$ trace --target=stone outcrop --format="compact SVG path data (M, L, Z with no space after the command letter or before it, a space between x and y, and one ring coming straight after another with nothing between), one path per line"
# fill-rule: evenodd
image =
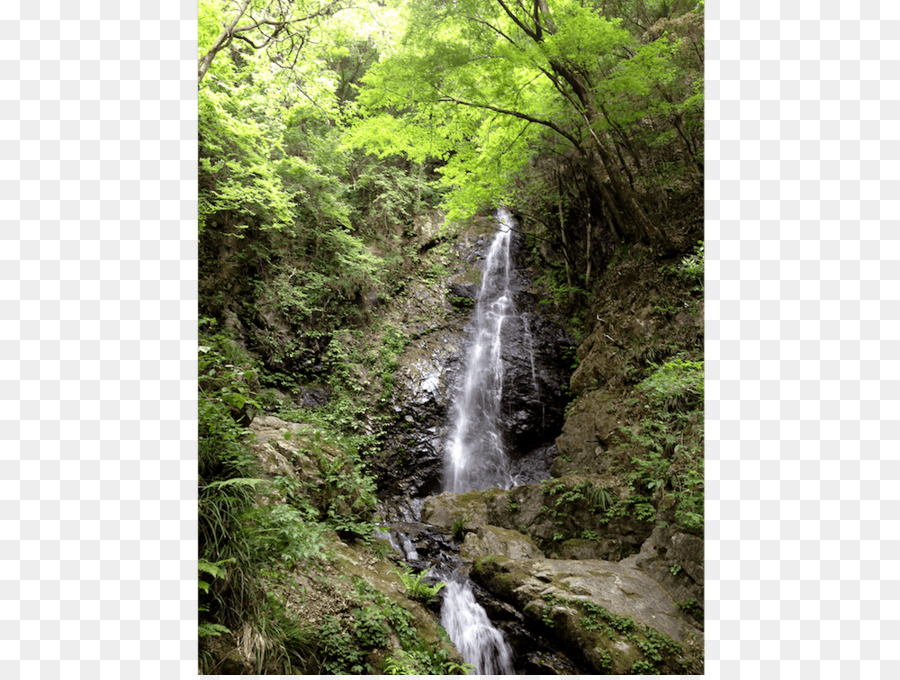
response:
M526 534L547 555L560 557L584 555L602 559L618 559L636 553L652 531L652 524L629 516L609 518L591 510L585 499L578 499L570 505L556 505L566 489L578 489L580 484L593 481L591 477L573 477L536 484L521 485L509 490L491 489L460 494L445 493L425 499L422 511L422 520L449 533L457 525L474 529L490 525Z
M635 566L598 560L509 559L503 555L478 559L472 571L473 578L499 598L515 605L532 623L558 642L572 657L581 661L593 672L607 674L629 674L640 668L635 663L650 658L657 662L655 667L665 673L695 673L702 667L702 632L686 620L667 591Z
M516 531L489 525L478 526L476 531L467 534L460 549L460 557L470 560L491 555L504 555L514 559L523 558L544 558L543 554L532 539Z
M443 447L450 434L452 401L465 365L470 330L471 311L480 288L480 263L492 237L473 233L459 239L448 277L435 284L420 283L407 296L402 318L411 322L402 326L412 337L399 359L392 402L398 420L386 430L383 455L376 465L383 497L419 498L438 492L442 486ZM572 343L558 324L546 317L526 275L513 271L510 285L518 315L508 317L503 325L504 361L504 396L503 429L510 433L507 448L512 454L511 469L519 483L532 482L549 477L551 462L557 453L554 443L562 425L565 402L563 387L568 382L568 368L560 360L560 347ZM511 246L513 258L522 259L517 237Z
M577 350L579 364L569 385L575 400L563 414L565 368L560 365L560 349L567 341L539 311L537 300L524 284L515 290L516 306L523 317L507 325L503 341L510 359L504 364L505 414L518 485L509 490L489 489L458 494L443 493L425 498L417 518L459 544L459 555L474 581L482 588L481 599L498 628L515 632L516 653L531 672L552 673L555 667L528 653L529 635L546 640L578 667L566 673L628 674L632 673L697 674L703 671L703 539L678 525L671 480L651 491L638 489L626 473L633 456L646 456L645 405L634 387L656 366L683 349L702 347L702 301L682 283L671 284L650 255L625 261L605 275L602 299L596 300L588 334ZM466 331L460 326L448 344L457 351L453 358L408 375L414 408L432 408L412 414L407 429L427 444L409 462L436 480L449 412L449 391L443 397L428 388L436 382L451 389L465 364ZM680 440L661 452L669 461L677 457L677 446L698 446L702 439L702 417L686 416ZM462 313L477 294L474 282L460 280L449 288ZM435 483L405 486L415 494L440 487ZM695 300L684 304L673 311L670 300ZM437 346L429 351L433 357L442 355Z

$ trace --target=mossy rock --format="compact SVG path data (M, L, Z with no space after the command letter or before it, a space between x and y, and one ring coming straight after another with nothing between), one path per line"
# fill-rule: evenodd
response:
M661 587L637 569L599 560L549 560L482 558L473 566L472 577L493 594L517 607L541 634L553 638L567 653L579 658L596 673L629 674L635 662L644 661L663 673L694 673L702 669L702 631L687 619Z

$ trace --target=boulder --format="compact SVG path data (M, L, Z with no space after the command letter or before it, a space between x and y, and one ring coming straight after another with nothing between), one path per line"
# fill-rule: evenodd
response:
M472 572L474 579L494 595L514 605L538 628L598 674L628 674L636 662L649 663L662 673L696 673L702 670L702 633L678 608L666 590L636 567L600 560L511 559L500 556L478 559Z
M255 418L250 425L250 430L254 436L249 447L260 463L263 473L269 477L286 476L315 484L321 482L318 465L306 454L302 433L313 431L310 425L289 422L270 415L263 415Z
M661 528L657 527L642 546L640 552L622 561L623 565L638 568L651 577L668 591L673 600L683 603L693 599L700 603L704 600L703 584L704 580L704 549L703 540L699 537L681 532L671 527Z
M468 533L460 549L460 555L465 559L469 560L490 555L503 555L514 559L523 558L544 558L543 554L532 539L516 531L489 525L478 526L477 531Z
M590 473L605 473L608 469L612 459L605 454L612 444L620 439L619 429L620 424L616 418L615 395L601 390L586 393L570 407L561 433L556 440L556 445L560 455L556 460L552 469L554 476L561 476L569 472Z

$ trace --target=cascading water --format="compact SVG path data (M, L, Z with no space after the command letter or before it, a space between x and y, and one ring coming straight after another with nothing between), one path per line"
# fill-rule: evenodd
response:
M445 460L444 490L460 493L470 490L494 487L510 488L514 483L500 425L501 403L503 392L503 357L502 332L504 321L515 312L510 289L510 244L513 219L504 208L497 212L499 228L486 257L481 288L477 297L474 314L473 340L469 350L462 390L458 393L453 409L455 421ZM483 607L475 600L470 581L461 578L450 580L444 591L441 620L451 639L466 661L473 664L478 675L513 674L512 652L502 632L492 625Z
M511 650L502 633L492 625L484 609L476 602L471 586L468 582L449 581L444 589L444 601L441 614L441 623L465 660L475 666L475 672L480 675L514 674Z
M487 254L481 287L475 304L473 340L469 350L463 386L453 406L455 422L445 466L445 490L461 493L468 490L495 487L509 488L514 484L509 468L509 462L499 421L503 384L502 330L504 322L514 311L510 286L510 242L513 219L504 208L498 211L499 229Z

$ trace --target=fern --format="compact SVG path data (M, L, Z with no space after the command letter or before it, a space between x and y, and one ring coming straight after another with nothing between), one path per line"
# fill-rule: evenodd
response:
M231 478L231 479L212 481L204 487L203 491L219 488L234 487L244 487L255 488L259 483L264 483L266 480L255 478Z
M402 572L397 571L407 591L407 594L413 599L426 603L430 602L446 585L443 581L432 585L423 582L429 572L425 571L415 574L407 565Z
M204 622L199 624L198 631L199 637L218 636L224 633L231 633L230 629L220 624Z

